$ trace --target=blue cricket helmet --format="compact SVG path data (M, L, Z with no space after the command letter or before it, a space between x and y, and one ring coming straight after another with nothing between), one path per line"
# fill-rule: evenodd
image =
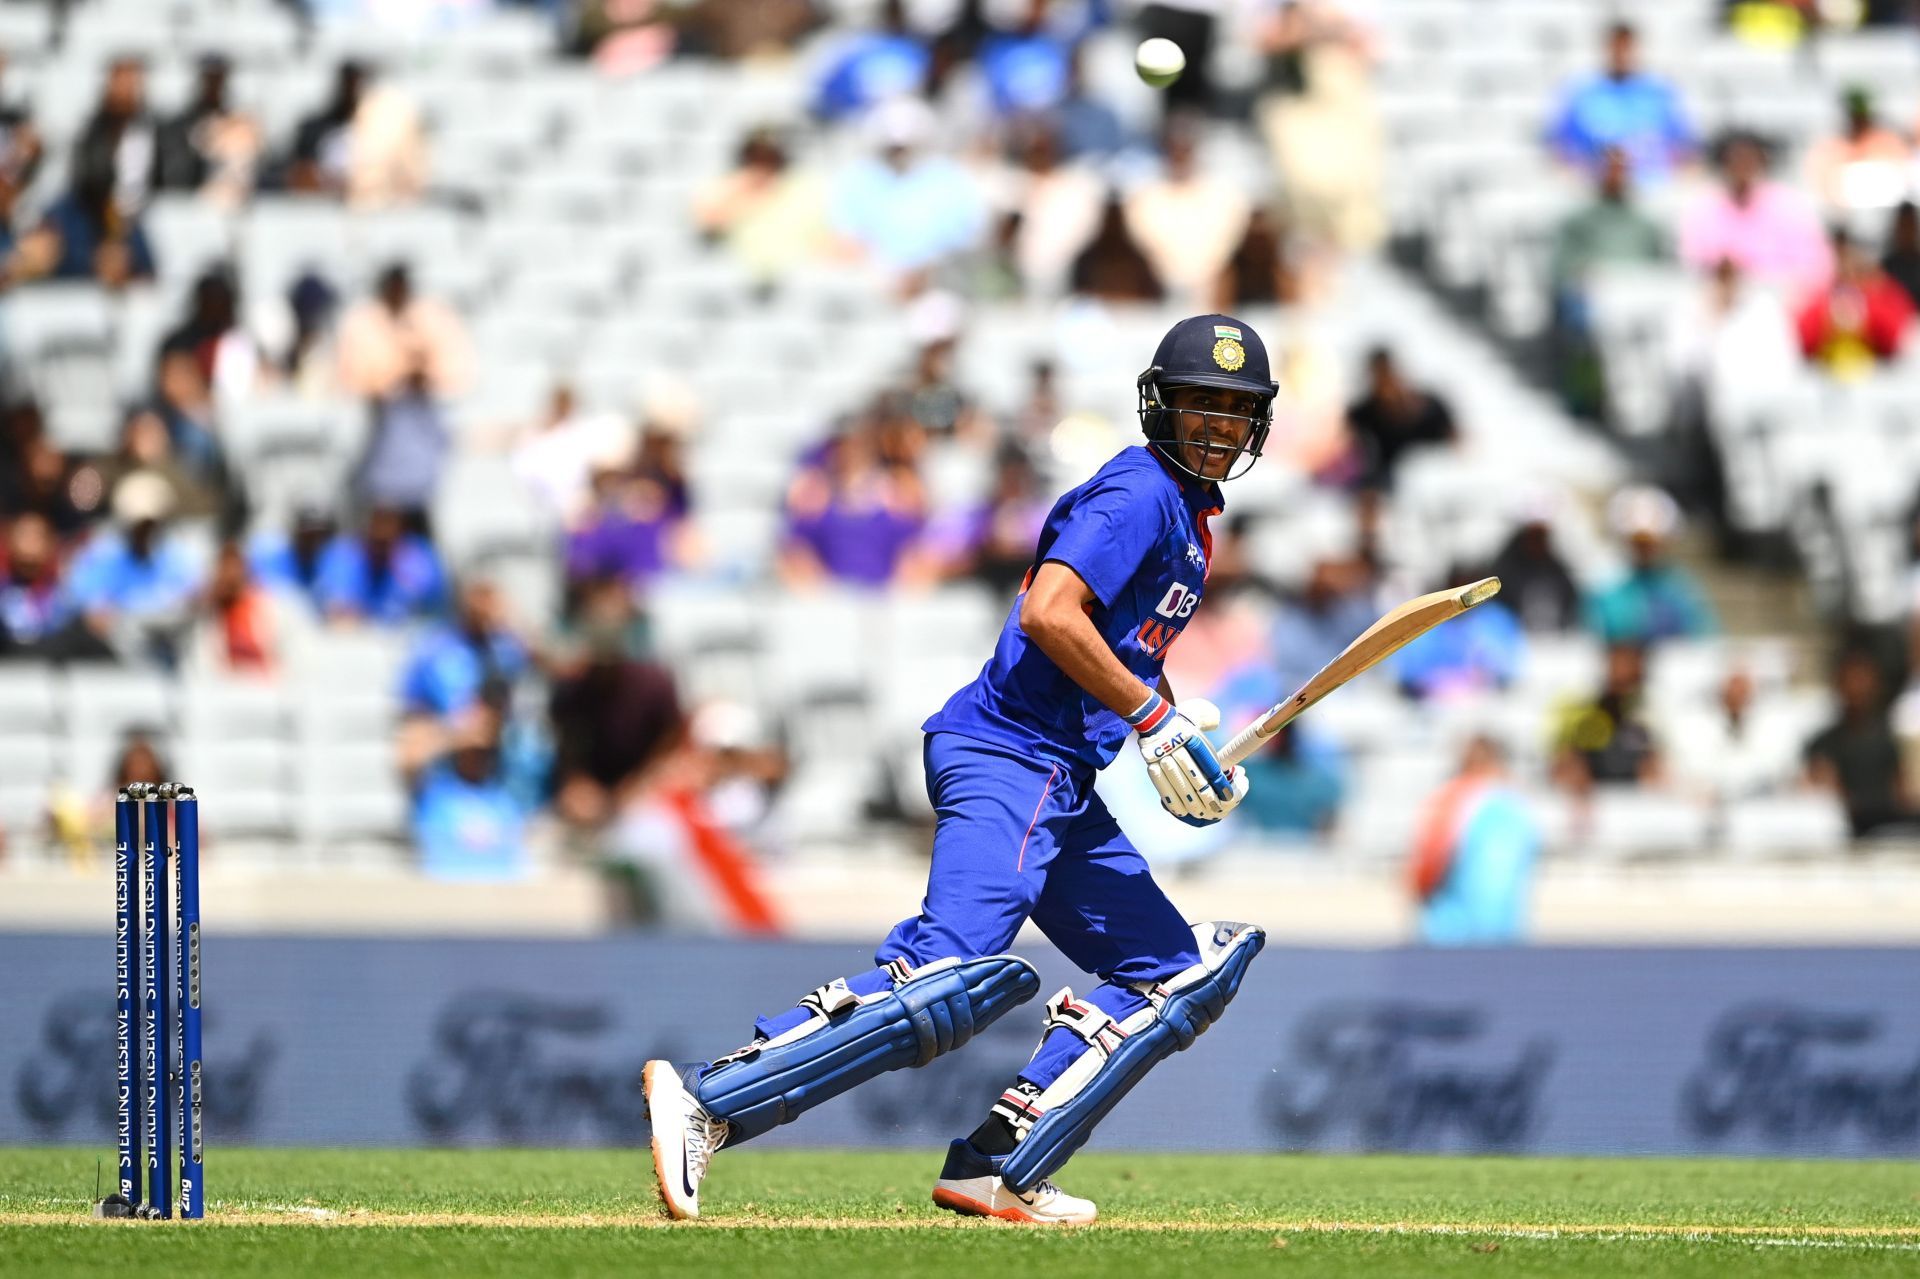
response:
M1251 426L1246 442L1232 449L1233 459L1224 478L1238 478L1259 458L1271 426L1272 403L1278 392L1263 341L1251 326L1228 315L1211 314L1189 318L1174 325L1158 344L1151 366L1137 378L1140 420L1150 445L1176 466L1204 480L1180 459L1175 443L1176 416L1167 406L1166 391L1179 386L1203 386L1253 393L1259 400L1254 414L1242 418ZM1224 445L1189 445L1210 452L1224 451ZM1235 473L1231 466L1246 457L1248 465ZM1210 414L1215 417L1238 417L1242 415Z

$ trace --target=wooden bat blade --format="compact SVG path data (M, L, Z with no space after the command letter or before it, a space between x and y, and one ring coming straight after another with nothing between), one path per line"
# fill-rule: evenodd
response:
M1374 666L1421 635L1499 593L1500 579L1489 577L1466 585L1433 592L1403 603L1380 618L1286 700L1274 706L1235 736L1218 754L1224 766L1232 767L1250 754L1289 721L1350 680Z

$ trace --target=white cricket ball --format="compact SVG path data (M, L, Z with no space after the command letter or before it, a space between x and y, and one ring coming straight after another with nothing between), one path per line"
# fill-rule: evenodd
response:
M1185 69L1186 59L1183 50L1173 41L1163 37L1155 37L1144 41L1137 47L1135 63L1137 73L1144 82L1156 88L1163 88L1175 82Z

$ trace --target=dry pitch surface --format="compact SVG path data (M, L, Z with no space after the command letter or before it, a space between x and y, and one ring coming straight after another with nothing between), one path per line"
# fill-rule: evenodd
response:
M938 1153L744 1151L722 1156L705 1193L709 1216L697 1223L667 1223L653 1201L645 1151L213 1151L208 1169L212 1208L206 1223L106 1223L87 1219L100 1151L0 1149L0 1270L9 1275L100 1273L108 1267L163 1265L182 1275L636 1274L763 1275L772 1267L794 1274L1037 1275L1189 1274L1418 1275L1920 1275L1920 1164L1410 1157L1082 1155L1061 1180L1101 1203L1104 1221L1090 1228L1044 1231L949 1217L926 1202Z

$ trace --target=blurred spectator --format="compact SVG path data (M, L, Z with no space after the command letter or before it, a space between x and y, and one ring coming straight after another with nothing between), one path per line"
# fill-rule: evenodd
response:
M321 555L316 590L324 616L333 621L364 621L382 625L398 625L439 608L443 604L444 578L437 556L425 539L406 530L403 514L393 508L377 507L368 514L361 535L338 534Z
M1601 158L1594 200L1565 218L1555 230L1549 269L1550 279L1561 313L1577 315L1579 329L1585 329L1583 296L1590 276L1596 269L1618 264L1629 265L1660 262L1670 255L1665 230L1634 203L1630 186L1631 172L1624 152L1616 147L1607 147Z
M1556 730L1555 781L1576 795L1586 795L1594 785L1656 784L1664 775L1655 735L1645 713L1645 649L1631 642L1613 642L1607 649L1602 687L1592 700L1574 705L1561 715Z
M1285 726L1243 763L1253 779L1243 809L1262 833L1303 839L1323 835L1332 830L1347 792L1348 763L1338 744L1295 721Z
M198 475L209 477L215 474L219 466L217 407L195 351L181 347L163 348L158 359L153 407L164 423L176 455Z
M694 220L702 235L720 241L748 273L758 280L777 280L795 267L819 257L827 245L826 192L821 178L810 170L795 170L780 136L771 129L756 129L744 139L732 171L705 187L694 202Z
M112 291L153 278L157 267L144 229L135 210L124 210L116 201L109 175L94 178L77 177L74 185L48 208L41 223L21 241L12 272L21 279L48 277L62 280L93 281Z
M1852 210L1890 208L1908 191L1915 152L1897 132L1877 122L1871 91L1856 85L1846 90L1841 101L1845 119L1841 133L1819 140L1809 150L1806 161L1808 182L1823 206L1837 214Z
M0 655L29 655L66 628L73 617L71 603L60 588L60 559L52 528L44 517L30 511L14 516L7 528L4 556L0 561Z
M1790 719L1764 704L1756 707L1753 677L1743 668L1735 667L1722 681L1717 700L1713 706L1672 716L1672 764L1676 776L1715 803L1726 804L1773 793L1794 779L1798 770L1800 742Z
M1180 47L1185 57L1185 69L1179 78L1160 92L1168 117L1178 114L1204 114L1212 109L1214 96L1212 59L1216 33L1223 5L1221 0L1153 0L1139 8L1135 22L1140 39L1167 38Z
M285 534L273 529L262 529L250 543L247 554L252 577L266 589L301 599L319 616L323 611L321 600L322 570L326 552L335 535L334 521L326 511L313 506L304 506L296 511L291 534Z
M368 505L391 507L406 513L411 524L423 527L453 443L444 409L431 386L425 360L422 356L398 388L372 402L372 425L366 450L357 467L356 488L360 499Z
M876 108L867 123L879 154L857 161L838 175L830 197L832 225L853 251L895 271L910 272L928 268L977 243L985 227L986 210L980 186L968 171L949 157L927 153L933 139L934 120L926 105L914 99L896 99Z
M117 56L108 67L100 101L76 142L72 160L72 188L96 194L102 214L109 209L120 218L132 219L146 202L154 180L157 160L157 130L146 106L146 66L138 57Z
M446 720L479 704L487 690L510 686L530 670L529 650L508 625L506 603L495 583L476 577L461 584L453 618L424 632L415 643L403 670L399 694L404 714Z
M920 93L931 67L931 52L926 41L909 27L903 0L883 0L875 29L850 33L831 51L812 104L815 114L827 121L845 120L888 101Z
M1245 308L1288 304L1298 300L1299 282L1287 252L1284 229L1270 209L1260 206L1253 207L1239 243L1223 268L1211 298L1211 306L1217 311L1235 313Z
M983 584L998 597L1009 598L1019 590L1032 561L1034 548L1054 499L1042 486L1029 456L1018 447L1002 447L997 457L991 491L975 507L933 519L926 538L931 552L939 562L944 577L968 577Z
M1264 453L1328 486L1345 486L1354 482L1361 468L1347 428L1343 381L1328 350L1306 333L1292 335L1279 350L1273 374L1281 390L1273 402L1274 426Z
M1310 241L1350 251L1367 251L1380 244L1387 230L1381 195L1385 140L1370 80L1371 49L1367 33L1342 6L1327 0L1297 0L1280 4L1262 24L1258 38L1268 63L1257 119L1273 158L1290 223Z
M677 42L675 9L656 0L579 0L573 21L575 50L590 55L598 72L609 77L633 75L658 65L674 53Z
M27 106L8 98L0 99L0 284L4 284L6 267L18 237L15 214L18 199L37 175L44 155L43 140ZM0 50L0 78L4 78L8 63L5 50Z
M194 98L182 112L159 128L155 186L159 189L196 192L221 208L234 208L246 202L253 190L264 137L259 121L228 103L229 64L222 55L209 55L201 59Z
M1676 416L1704 430L1710 418L1738 422L1745 411L1764 406L1790 383L1801 364L1798 339L1791 320L1775 291L1748 280L1730 259L1721 260L1696 294L1681 306L1668 330L1668 357L1676 384L1673 402Z
M1586 603L1586 627L1610 645L1649 645L1665 639L1701 637L1718 629L1715 615L1693 574L1669 555L1669 539L1679 530L1680 509L1664 491L1649 487L1628 487L1615 494L1608 504L1608 521L1615 534L1625 542L1629 561L1625 575L1594 593Z
M1116 156L1132 142L1127 127L1110 103L1087 90L1084 73L1084 44L1080 44L1071 49L1068 64L1068 81L1065 95L1049 115L1062 158L1068 162L1102 161Z
M530 814L503 779L500 757L500 720L491 708L476 706L456 717L446 756L426 769L417 781L414 798L413 833L423 872L436 879L463 881L511 881L525 878L531 870L526 834Z
M1886 250L1881 264L1885 274L1901 287L1915 306L1920 308L1920 206L1909 200L1901 203L1895 210L1889 230Z
M1029 385L1024 401L1014 413L1011 422L1013 442L1024 449L1039 447L1064 415L1064 408L1059 394L1056 369L1052 359L1038 358L1029 365Z
M906 310L907 335L916 347L913 366L901 391L901 409L933 442L951 442L982 452L990 445L994 426L959 383L954 368L958 344L964 330L966 308L957 294L944 290L930 290L919 295Z
M425 190L427 175L425 139L417 111L410 100L396 88L371 83L372 75L364 65L349 59L338 67L333 95L325 107L299 124L286 183L293 191L340 196L357 208L378 208L416 201Z
M1840 708L1836 720L1805 744L1806 775L1810 784L1837 795L1844 803L1856 838L1904 821L1912 814L1902 771L1898 742L1891 725L1880 669L1872 654L1858 649L1842 653L1833 677Z
M611 578L638 587L667 569L687 563L693 554L683 489L678 498L661 474L638 474L631 458L614 455L595 465L592 476L592 505L568 538L566 554L567 577L574 582ZM652 432L657 447L678 447Z
M851 427L831 441L818 463L803 469L789 488L786 504L787 528L778 563L781 576L788 586L799 587L830 581L877 588L893 583L907 566L908 553L920 536L926 520L926 497L920 477L909 465L887 459L874 416Z
M1406 377L1391 349L1379 345L1367 354L1367 393L1347 409L1346 420L1358 461L1357 480L1359 487L1391 491L1398 468L1407 456L1421 447L1453 444L1459 436L1449 405L1437 395L1416 386Z
M1296 596L1283 602L1276 611L1271 641L1279 683L1289 691L1298 688L1376 620L1377 612L1366 584L1365 570L1357 561L1322 555L1313 562L1308 578Z
M314 272L305 272L290 286L285 301L284 319L290 322L290 330L275 348L281 351L277 368L292 393L310 399L330 398L336 393L338 360L332 327L340 303L337 291Z
M1109 196L1095 235L1074 261L1068 278L1073 293L1111 304L1158 303L1165 294L1155 269L1132 235L1118 194Z
M1817 0L1723 0L1720 5L1728 30L1743 42L1765 48L1790 48L1800 44L1810 31L1818 29L1823 23L1823 11L1831 8Z
M1677 90L1669 81L1640 70L1637 31L1630 22L1613 22L1607 29L1604 72L1574 84L1566 92L1547 130L1547 142L1564 162L1598 173L1608 149L1617 147L1626 154L1636 182L1658 181L1692 156L1696 138L1683 110Z
M74 471L67 459L47 438L45 422L38 402L30 398L12 401L0 416L6 430L0 438L0 512L18 513L33 512L46 519L58 538L68 536L85 526L104 497L104 491L80 492L74 481Z
M1168 126L1163 141L1165 168L1162 176L1135 187L1125 198L1127 228L1153 267L1156 278L1173 294L1194 308L1205 305L1246 229L1251 207L1240 186L1200 172L1194 127L1188 122L1175 121Z
M1017 168L1009 169L1005 204L1017 220L1013 235L1013 260L1025 293L1042 298L1056 297L1065 290L1074 261L1098 231L1108 185L1090 166L1061 164L1058 141L1052 130L1036 126L1016 134Z
M1801 347L1806 356L1837 378L1850 379L1867 375L1879 363L1898 357L1916 309L1912 300L1843 229L1833 235L1836 269L1832 283L1806 296L1796 317Z
M257 581L239 544L228 540L220 546L206 593L206 607L189 661L201 670L232 674L271 676L279 670L287 626L281 599Z
M442 302L415 295L408 266L397 262L380 273L374 296L354 306L341 321L338 338L341 384L348 393L376 400L398 393L417 371L425 375L426 389L439 398L456 399L468 390L474 359L466 328L456 313Z
M687 735L704 756L702 793L712 821L737 836L750 836L760 832L767 823L774 801L790 770L789 759L762 716L740 701L718 700L704 704L692 715Z
M1559 367L1557 379L1571 409L1596 418L1604 412L1602 369L1592 336L1587 294L1593 276L1612 266L1660 262L1670 255L1666 232L1633 203L1629 187L1630 169L1624 153L1616 146L1604 152L1595 200L1565 218L1555 230L1548 266L1553 330L1553 354Z
M1519 622L1500 597L1413 640L1389 659L1389 668L1403 693L1418 700L1458 698L1501 690L1513 681L1525 655L1525 637ZM1476 570L1456 569L1449 579L1450 586L1465 586L1483 576Z
M579 527L593 509L590 487L596 464L615 471L629 467L636 453L633 427L616 413L581 410L572 387L562 382L553 387L542 422L515 447L512 462L517 475L567 528Z
M1679 245L1681 258L1696 269L1707 270L1730 259L1740 271L1766 284L1799 291L1825 285L1832 273L1832 259L1824 231L1810 204L1798 193L1767 179L1768 157L1765 144L1755 135L1735 132L1718 145L1718 163L1724 186L1695 198L1682 216Z
M1514 944L1524 940L1530 891L1542 841L1540 826L1508 779L1503 749L1493 739L1479 735L1466 745L1457 775L1429 800L1417 831L1409 872L1410 885L1420 910L1419 933L1424 944L1440 946Z
M736 61L761 57L774 60L790 55L800 40L819 24L822 16L810 0L696 0L673 8L677 53L686 56L702 56Z
M1499 601L1512 611L1524 629L1535 632L1558 632L1572 629L1579 620L1580 592L1572 574L1552 544L1551 509L1545 501L1536 501L1522 510L1512 535L1490 565L1489 573L1502 581Z
M217 487L184 463L176 454L164 420L154 408L144 407L131 411L124 420L118 452L103 467L103 481L109 494L135 476L154 476L166 486L169 508L175 516L194 518L217 515L223 508L222 496Z
M254 393L261 379L264 363L259 345L240 323L237 285L229 269L223 266L207 271L196 281L188 315L162 342L161 353L184 351L192 356L203 383L219 401L229 403Z
M146 726L129 728L123 735L121 747L114 759L103 790L92 790L92 779L54 787L47 814L53 835L66 846L76 866L91 867L101 865L101 850L112 846L115 817L115 803L118 792L135 783L156 784L173 778L173 770L157 745L158 729Z
M1069 90L1074 40L1049 26L1049 0L1020 0L1017 20L1006 29L990 32L974 54L994 110L999 116L1011 118L1040 115L1064 102Z
M167 533L173 511L173 496L166 482L155 474L133 474L121 481L112 492L114 527L98 532L75 558L69 574L69 593L93 634L127 658L142 657L170 667L178 656L178 643L189 622L201 585L201 574L186 552Z
M563 820L575 826L600 826L620 808L622 793L683 739L683 718L672 677L666 669L642 658L634 643L636 629L632 596L623 583L606 579L589 584L581 595L578 630L583 650L578 660L554 678L550 702L556 747L556 807Z

